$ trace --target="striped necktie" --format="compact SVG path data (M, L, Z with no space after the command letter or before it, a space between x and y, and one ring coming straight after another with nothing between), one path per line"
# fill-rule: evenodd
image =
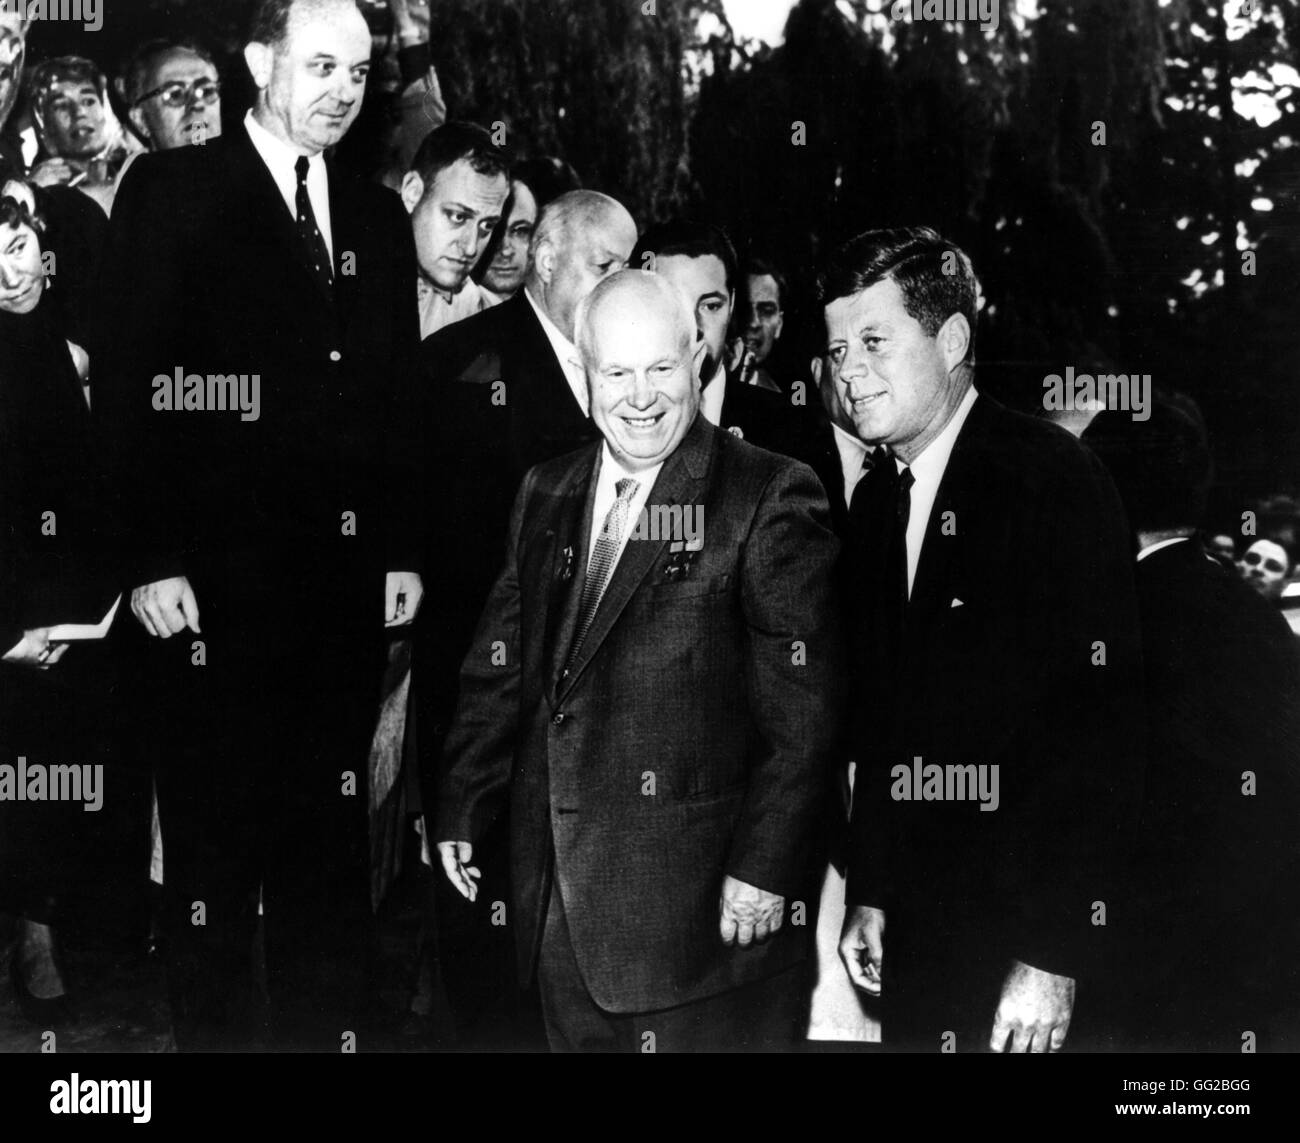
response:
M615 486L617 497L606 516L590 559L580 601L578 624L564 673L567 675L577 657L595 616L615 563L621 540L626 529L631 500L639 486L639 482L631 478L624 478L617 481Z

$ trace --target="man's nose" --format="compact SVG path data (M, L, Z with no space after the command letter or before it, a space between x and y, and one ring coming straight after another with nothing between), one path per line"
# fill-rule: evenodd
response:
M634 377L633 388L629 401L632 406L639 411L647 410L654 402L656 398L656 392L649 379L648 374L638 371Z
M21 281L21 276L13 269L8 262L0 261L0 287L9 290L16 289Z

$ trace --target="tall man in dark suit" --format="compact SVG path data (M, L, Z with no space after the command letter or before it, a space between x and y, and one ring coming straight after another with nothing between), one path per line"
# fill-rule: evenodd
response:
M371 932L368 886L366 758L383 658L383 627L408 623L421 603L418 467L399 430L414 423L415 265L409 221L396 194L346 177L323 153L344 135L362 103L370 57L370 34L353 0L266 0L258 6L244 54L259 95L242 126L217 140L140 159L123 182L112 224L107 338L100 348L98 409L114 447L124 552L132 561L131 610L156 643L142 724L156 761L168 897L169 972L177 1039L183 1048L246 1044L249 946L261 887L269 985L281 1044L338 1048L345 1033L356 1033Z
M596 191L576 190L549 202L533 235L526 287L505 303L440 330L423 343L421 357L430 466L426 518L433 547L429 554L430 592L418 626L413 678L426 811L433 812L443 742L457 701L459 667L471 644L475 622L501 566L501 545L515 497L526 470L598 438L588 414L586 383L573 341L575 308L598 282L625 266L636 240L636 224L618 201ZM461 1043L479 1046L504 1019L507 1040L520 1035L509 932L442 887L439 908L441 963ZM506 821L479 847L489 899L507 898Z
M1197 535L1210 478L1209 442L1198 410L1186 397L1156 395L1148 421L1117 411L1100 412L1082 436L1112 472L1135 533L1136 569L1148 722L1148 759L1135 861L1128 875L1133 897L1126 915L1116 919L1126 950L1116 988L1127 1047L1142 1049L1241 1052L1245 1034L1252 1033L1256 1050L1294 1050L1300 1042L1300 975L1294 954L1300 921L1300 852L1295 827L1300 818L1300 662L1289 626L1276 609L1204 552Z
M864 442L888 445L892 456L872 469L856 499L846 548L855 592L856 705L863 717L854 735L857 771L841 953L856 984L882 996L885 1046L927 1050L1049 1051L1062 1047L1073 1016L1077 982L1107 950L1106 908L1115 906L1108 860L1120 841L1140 781L1139 667L1134 596L1123 513L1110 481L1094 457L1063 431L1008 411L972 388L976 282L967 257L928 228L865 232L833 254L820 279L831 362ZM1080 1006L1087 1016L1087 983L1079 985Z
M695 321L672 286L656 275L631 269L598 286L579 311L579 342L590 385L592 415L605 440L531 470L515 502L505 560L463 667L460 706L447 746L448 769L437 815L439 850L449 878L471 901L477 894L474 844L507 800L511 803L514 932L521 978L537 972L549 1039L556 1050L663 1050L790 1046L799 1032L812 837L837 717L832 568L838 545L829 530L824 496L811 470L715 430L700 416Z
M747 384L726 368L726 336L734 308L738 262L734 248L725 232L711 224L680 220L650 227L639 240L631 261L637 268L654 270L678 288L695 314L698 335L706 347L701 368L701 412L710 422L754 444L810 463L813 448L811 434L804 411L793 406L786 394Z

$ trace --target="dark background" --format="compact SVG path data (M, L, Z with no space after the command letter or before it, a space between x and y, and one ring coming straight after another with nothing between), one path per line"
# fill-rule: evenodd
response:
M773 256L795 284L781 348L786 377L803 377L819 328L807 291L818 256L829 244L871 226L926 223L951 237L972 255L987 297L979 334L980 387L1026 410L1041 409L1043 376L1064 371L1150 373L1155 386L1180 389L1199 399L1216 440L1215 523L1234 531L1254 497L1300 491L1300 152L1297 148L1297 91L1267 78L1271 64L1299 64L1300 8L1293 0L1253 0L1243 35L1231 30L1241 1L1169 0L1041 0L1034 20L1013 17L1005 0L999 26L893 23L885 0L798 0L779 48L737 39L718 0L656 0L650 15L641 0L430 0L433 53L451 116L507 123L510 140L525 151L562 154L591 185L624 199L642 225L684 210L723 222L742 246ZM78 25L36 24L28 40L28 62L68 50L91 56L114 74L135 41L171 27L195 32L222 56L228 119L238 121L252 94L237 53L251 0L104 0L103 30L87 35ZM1281 115L1265 128L1233 111L1233 94L1254 88L1268 96ZM381 49L392 25L383 2L365 4ZM1243 275L1238 232L1256 253L1257 274ZM1105 124L1106 145L1092 143L1097 122ZM392 68L380 68L375 83L393 83ZM804 124L805 145L792 143L796 122Z

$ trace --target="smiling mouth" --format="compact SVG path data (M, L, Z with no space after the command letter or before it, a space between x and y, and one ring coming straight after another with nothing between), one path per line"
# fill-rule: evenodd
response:
M856 410L864 409L885 395L885 391L879 391L862 397L851 399L852 407Z
M620 419L630 428L643 430L652 428L658 424L663 418L665 414L661 412L656 414L635 418L627 416L621 416Z

